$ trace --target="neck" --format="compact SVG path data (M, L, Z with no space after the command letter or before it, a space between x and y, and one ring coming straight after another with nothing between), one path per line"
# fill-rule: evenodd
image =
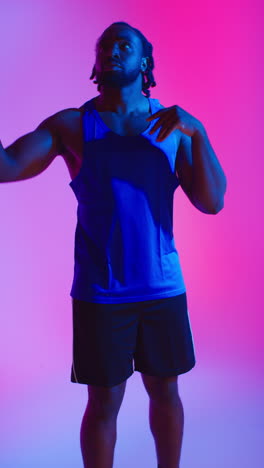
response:
M112 88L101 86L100 91L100 95L95 98L97 107L97 110L102 112L107 111L122 115L127 114L137 113L137 111L142 112L145 108L147 112L149 107L148 99L143 95L141 90L137 89L133 86L129 86L120 88Z

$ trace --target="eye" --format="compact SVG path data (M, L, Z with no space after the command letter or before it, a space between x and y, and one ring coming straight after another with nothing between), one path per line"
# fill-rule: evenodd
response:
M103 42L100 42L97 47L97 51L98 53L102 53L105 52L108 47L111 47L111 44ZM131 46L130 42L126 41L120 41L119 43L119 47L124 50L128 50L132 47Z
M131 47L129 42L125 41L124 41L121 43L121 47L126 48L130 48Z

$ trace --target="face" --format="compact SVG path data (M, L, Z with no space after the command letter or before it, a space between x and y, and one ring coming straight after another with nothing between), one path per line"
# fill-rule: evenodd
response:
M96 47L96 60L95 64L96 72L96 78L99 84L109 87L114 87L118 88L126 86L136 81L146 67L147 65L147 58L142 58L142 44L140 39L130 28L124 27L116 26L110 28L104 32L102 36L100 37Z

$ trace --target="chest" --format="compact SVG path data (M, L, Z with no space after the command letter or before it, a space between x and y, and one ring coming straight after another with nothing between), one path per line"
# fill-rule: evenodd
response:
M61 139L63 141L64 151L63 156L72 179L77 175L80 169L82 162L84 150L83 141L84 136L83 133L83 115L84 109L82 108L77 111L70 110L66 112L64 118L61 123L60 129ZM146 112L136 117L125 118L116 116L108 112L97 112L98 119L111 130L117 134L123 136L129 136L138 135L146 130L150 125L150 123L146 121L146 118L151 115L151 112Z
M150 122L146 122L146 118L152 114L150 112L144 113L137 116L124 117L120 117L112 113L108 112L97 112L99 118L109 129L118 134L122 136L130 136L139 135L150 127Z

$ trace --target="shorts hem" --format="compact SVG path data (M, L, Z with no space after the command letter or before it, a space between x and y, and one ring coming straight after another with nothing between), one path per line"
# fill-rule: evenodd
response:
M71 377L70 382L73 383L82 384L86 385L90 385L106 387L112 387L120 384L127 380L130 376L131 377L134 372L133 370L127 377L123 378L117 382L115 383L107 383L107 384L89 379L90 378L78 378L78 381L74 380Z
M168 377L172 377L183 374L188 372L194 368L196 364L196 361L190 365L189 366L176 369L174 372L160 373L149 371L147 369L137 368L135 367L134 371L140 372L150 376L159 377L164 377L164 378Z

